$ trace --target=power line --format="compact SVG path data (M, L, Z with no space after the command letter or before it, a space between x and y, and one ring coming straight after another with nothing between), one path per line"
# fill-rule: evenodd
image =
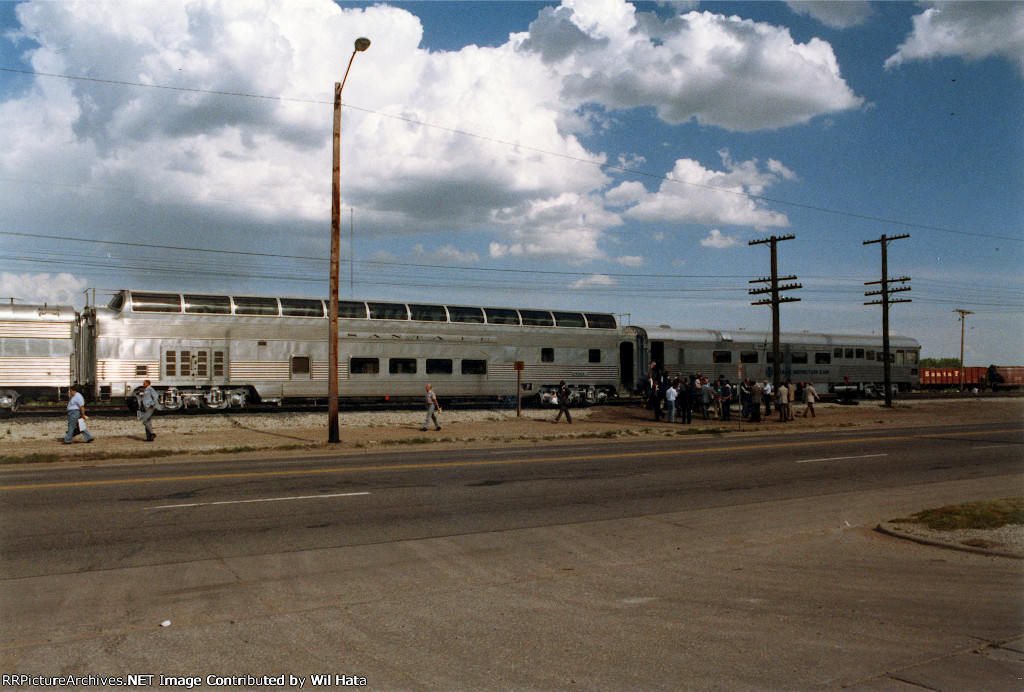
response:
M554 152L524 144L416 120L408 117L395 115L356 106L345 104L347 108L394 120L535 152L571 161L592 165L633 175L744 197L749 199L783 205L806 210L916 229L1019 242L1024 242L1024 238L1020 238L959 230L822 207L681 180L665 175L650 173L626 167L562 153ZM85 77L0 67L0 71L126 86L257 99L334 106L333 101L325 101L245 93L171 86Z

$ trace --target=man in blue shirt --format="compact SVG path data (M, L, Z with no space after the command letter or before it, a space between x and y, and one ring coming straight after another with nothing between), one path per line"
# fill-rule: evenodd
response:
M76 385L71 385L69 388L70 395L67 410L68 427L63 443L66 444L71 444L74 436L81 434L88 444L94 439L85 427L83 422L87 419L84 408L85 404L84 397L79 393Z
M138 417L143 424L146 432L146 441L149 442L155 439L156 435L153 431L151 423L151 419L155 412L158 401L158 398L155 390L151 385L151 381L147 379L143 381L144 390Z

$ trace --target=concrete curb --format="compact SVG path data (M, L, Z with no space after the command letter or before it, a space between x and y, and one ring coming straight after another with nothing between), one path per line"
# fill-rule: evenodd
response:
M1006 558L1024 560L1024 554L1013 552L978 547L910 534L900 529L897 524L890 522L884 522L877 525L875 530L881 533L898 538L909 540L917 543L961 551Z

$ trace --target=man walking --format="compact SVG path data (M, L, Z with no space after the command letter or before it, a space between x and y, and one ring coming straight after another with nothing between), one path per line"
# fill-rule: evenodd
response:
M789 390L785 383L780 383L777 392L777 408L779 415L779 422L788 422L788 414L787 410L789 405Z
M805 405L805 410L803 416L805 419L810 414L811 417L816 417L814 409L814 403L818 398L817 393L812 383L806 383L803 389L803 397Z
M151 381L147 379L143 381L144 391L142 396L141 407L138 414L139 419L143 424L145 429L147 442L153 441L156 436L152 428L151 419L155 412L158 401L158 398L155 390L151 385Z
M564 413L567 423L571 424L572 421L568 406L570 393L565 381L560 381L560 382L557 392L557 398L559 410L554 421L556 425Z
M422 428L423 432L427 430L427 426L432 420L436 428L440 432L441 426L438 420L437 414L441 412L441 408L435 393L432 389L432 385L428 383L426 386L426 392L425 399L427 414Z
M67 407L67 431L62 444L71 444L75 435L81 434L87 443L91 443L94 439L85 426L84 421L88 418L85 414L85 400L81 393L79 393L77 385L71 385L69 388L69 401Z

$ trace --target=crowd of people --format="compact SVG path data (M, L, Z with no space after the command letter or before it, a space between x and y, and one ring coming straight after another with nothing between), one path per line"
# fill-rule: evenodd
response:
M689 424L696 417L705 420L731 421L734 411L743 419L753 423L762 421L761 407L764 406L764 418L771 416L773 404L781 423L795 420L794 406L798 400L804 403L803 417L815 417L814 403L820 398L812 383L794 383L788 378L775 389L769 381L759 382L748 377L735 385L723 376L712 382L700 373L684 377L673 377L653 363L642 389L644 407L653 412L654 420L674 423L678 417L680 423Z

